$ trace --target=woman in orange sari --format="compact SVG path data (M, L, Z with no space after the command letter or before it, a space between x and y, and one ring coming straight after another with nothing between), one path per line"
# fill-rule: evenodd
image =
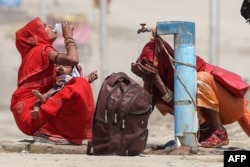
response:
M83 140L92 138L92 133L91 131L93 115L95 110L94 100L90 83L84 77L74 77L56 94L41 105L40 111L37 119L32 119L31 114L33 106L37 99L33 94L31 90L37 90L42 93L48 91L53 85L55 83L56 75L55 65L58 64L62 65L77 66L79 60L76 43L73 37L73 26L66 22L62 22L62 27L65 43L66 53L59 53L52 45L53 41L55 41L57 37L56 32L52 31L53 27L45 24L37 17L32 20L16 32L16 47L21 56L21 64L19 68L17 87L12 96L10 108L12 112L18 127L24 134L33 136L40 141L46 140L48 142L59 144L82 144Z
M201 147L217 147L227 145L229 141L227 132L223 125L232 123L237 121L248 136L250 137L250 113L247 107L247 99L235 96L218 83L209 72L205 72L204 69L206 62L198 56L196 56L197 84L197 97L196 101L198 117L200 126L198 136L198 141ZM144 82L144 88L153 94L154 103L158 110L164 115L168 113L174 115L173 106L174 76L174 70L170 62L169 57L174 57L174 51L168 43L164 41L158 36L147 43L144 47L136 63L132 63L131 68L132 72L142 78ZM167 52L160 45L160 39L163 42ZM156 48L157 42L160 47Z

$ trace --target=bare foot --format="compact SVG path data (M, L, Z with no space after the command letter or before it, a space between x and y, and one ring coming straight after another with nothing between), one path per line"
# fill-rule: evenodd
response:
M37 119L38 117L40 108L38 107L34 107L33 111L31 111L31 115L33 119Z
M86 78L87 79L89 83L91 83L97 79L98 79L97 71L94 71L84 76L84 78Z
M37 90L32 90L33 95L37 97L37 99L41 101L43 104L46 100L46 98Z

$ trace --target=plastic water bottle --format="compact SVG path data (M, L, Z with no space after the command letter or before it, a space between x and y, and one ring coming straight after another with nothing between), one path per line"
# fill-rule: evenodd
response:
M53 29L52 30L53 32L60 33L62 32L62 27L61 23L56 23Z

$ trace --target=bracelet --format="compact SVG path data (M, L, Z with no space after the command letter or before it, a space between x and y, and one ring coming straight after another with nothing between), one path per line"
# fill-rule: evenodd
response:
M60 53L56 53L58 54L56 55L54 60L55 62L55 64L57 64L57 60L58 56Z
M65 48L68 50L70 47L74 45L75 46L76 46L75 42L71 41L67 41L65 44Z
M66 45L69 43L75 43L75 41L73 40L68 40L63 43Z
M66 37L65 36L64 41L71 40L75 41L73 37Z
M72 45L67 46L69 45L66 46L66 50L68 50L70 47L75 46L76 48L78 47L74 44L70 44Z
M70 45L70 43L75 45L75 42L69 41L65 43L65 47L69 46L68 45L69 43Z
M162 98L164 101L168 103L169 102L173 99L173 94L171 90L169 90Z

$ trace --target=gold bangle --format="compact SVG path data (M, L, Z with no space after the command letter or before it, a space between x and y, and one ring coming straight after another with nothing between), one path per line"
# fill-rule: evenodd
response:
M66 47L67 45L73 43L71 44L75 44L75 42L70 41L66 43L65 44Z
M65 37L64 40L66 41L67 40L71 40L76 41L72 38L74 37Z
M65 44L65 48L68 49L69 47L69 45L76 45L75 42L69 41L66 43Z
M78 47L74 44L67 46L66 47L67 51L70 47L75 46L76 48Z
M73 39L66 39L64 40L65 42L70 41L74 41L75 43L75 40Z
M75 41L69 40L68 40L63 43L66 45L69 43L75 43Z

